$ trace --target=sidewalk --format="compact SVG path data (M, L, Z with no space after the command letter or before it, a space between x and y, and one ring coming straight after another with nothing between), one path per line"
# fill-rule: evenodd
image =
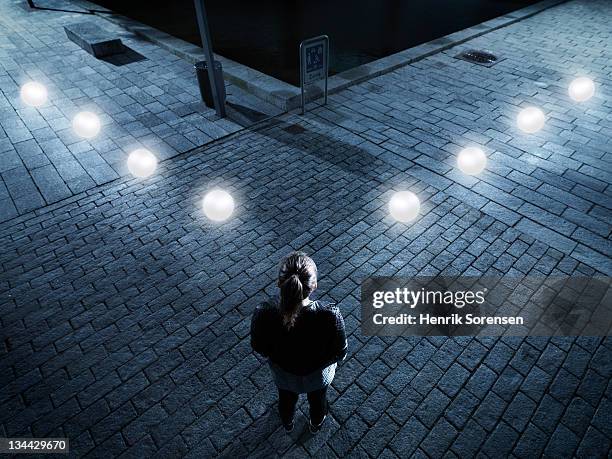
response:
M136 148L145 147L164 160L239 130L241 126L227 119L218 119L214 111L201 102L193 66L174 55L95 15L79 14L78 2L38 1L37 6L55 8L59 10L29 9L25 0L6 0L0 7L0 222L91 189L125 175L127 155ZM117 34L129 49L128 53L98 60L67 39L63 26L80 21L91 21ZM72 129L72 118L80 111L92 111L100 117L102 125L101 134L89 141L77 136ZM49 93L49 102L39 110L27 106L19 99L20 86L31 79L45 84ZM227 90L229 99L253 98L229 84Z
M93 457L430 457L608 457L612 438L612 339L591 337L521 338L368 338L360 333L359 284L371 275L610 275L611 192L610 177L611 2L574 0L469 42L464 47L485 47L506 59L488 69L454 59L455 48L332 96L329 105L303 116L287 114L162 163L157 174L146 181L124 177L89 190L86 194L0 223L0 325L0 436L69 437L73 455ZM319 265L319 298L338 302L346 321L350 352L330 388L331 415L319 435L311 436L301 415L291 436L285 433L276 414L275 392L266 363L251 351L248 336L252 309L274 289L277 263L290 249L308 251ZM200 208L202 193L219 184L232 193L237 204L234 216L225 224L212 224ZM470 180L454 171L454 156L468 140L481 144L489 155L488 173ZM410 189L422 199L421 217L412 225L397 224L386 213L392 190ZM541 105L549 117L545 128L533 137L518 133L513 126L516 110L525 104ZM581 106L565 97L568 82L580 69L598 81L598 95Z
M608 26L612 13L612 3L604 1L578 2L559 5L528 19L485 35L384 76L342 92L334 106L312 112L328 124L342 126L352 131L354 144L368 141L368 151L411 175L530 236L607 274L612 274L610 231L612 219L612 32ZM463 147L474 144L481 146L488 156L487 170L476 178L464 175L456 168L456 156ZM538 134L526 135L516 127L516 117L520 109L532 105L540 107L549 119ZM569 98L567 89L572 79L586 74L597 82L597 93L591 100L578 104ZM499 57L502 61L489 68L459 60L454 57L465 49L485 49Z

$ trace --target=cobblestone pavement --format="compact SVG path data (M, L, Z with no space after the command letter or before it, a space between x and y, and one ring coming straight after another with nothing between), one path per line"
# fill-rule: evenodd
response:
M373 145L369 151L400 168L409 169L410 174L537 239L595 268L611 274L612 245L609 239L612 213L612 30L609 26L612 15L612 3L604 1L570 2L518 23L501 29L367 83L345 91L340 95L341 107L318 111L321 116L350 130ZM482 146L489 158L487 171L476 179L462 174L456 167L456 156L463 147L474 144ZM545 128L536 135L526 135L516 127L516 117L520 109L532 105L540 107L548 118ZM580 75L588 75L596 81L598 96L578 105L569 98L567 89L571 80ZM462 49L488 49L503 60L489 69L454 58Z
M0 225L2 348L0 358L0 436L69 436L73 455L139 457L281 456L430 457L607 457L612 440L612 341L608 338L368 338L359 333L359 283L369 275L496 274L609 274L610 212L610 78L609 1L572 1L469 43L485 46L506 58L489 70L452 59L456 48L333 96L330 105L303 117L289 115L161 164L158 176L144 181L123 178ZM274 288L277 261L292 249L304 249L318 261L322 298L338 301L348 328L350 353L333 382L331 416L322 432L311 437L301 416L292 435L286 435L275 412L275 393L265 362L251 352L248 337L250 311ZM218 184L231 191L237 202L235 217L227 224L212 224L203 217L199 202L204 191ZM454 154L468 139L483 144L490 157L488 172L479 179L465 179L451 169ZM386 208L391 192L410 188L422 199L422 215L413 226L392 222ZM566 100L565 84L574 73L574 61L598 81L599 96L579 107ZM518 107L529 102L544 107L550 120L540 135L528 137L515 131L511 122Z
M225 119L217 119L215 112L201 103L193 66L170 53L94 15L36 9L31 11L24 0L6 0L0 6L0 221L60 200L117 178L126 173L125 163L128 153L139 147L147 147L163 160L238 130L240 126ZM81 21L91 21L110 31L114 31L130 49L128 53L102 60L96 59L67 38L62 26ZM100 115L102 132L95 139L87 140L76 135L72 128L72 119L77 112L86 110ZM31 79L44 83L49 91L49 102L39 109L26 106L19 97L20 86ZM80 10L73 2L42 2L38 4L73 10ZM238 90L229 85L228 92L232 94Z

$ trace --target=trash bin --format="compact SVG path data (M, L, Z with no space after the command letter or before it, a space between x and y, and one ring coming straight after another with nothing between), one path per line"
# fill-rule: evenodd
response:
M214 101L208 73L207 61L200 61L195 64L195 68L199 85L201 97L207 106L213 108L214 106ZM221 104L224 104L226 99L226 93L221 62L217 61L214 61L215 73L215 78L217 83L222 89L221 93L222 97Z

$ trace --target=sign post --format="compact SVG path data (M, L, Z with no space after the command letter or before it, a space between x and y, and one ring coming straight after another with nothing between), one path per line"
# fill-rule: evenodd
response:
M329 37L326 35L322 35L302 41L300 45L300 76L302 116L305 112L305 86L321 80L325 80L324 87L324 104L327 104L328 92L329 56Z
M218 116L222 118L226 117L225 107L223 100L222 90L217 83L217 78L215 78L214 55L212 49L212 44L206 11L204 4L204 0L194 0L199 31L206 60L208 69L208 73L215 109Z

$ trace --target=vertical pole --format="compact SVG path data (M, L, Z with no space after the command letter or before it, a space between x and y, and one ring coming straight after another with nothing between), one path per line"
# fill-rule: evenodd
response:
M300 43L299 51L300 67L300 77L301 99L301 115L305 115L305 105L304 82L304 72L303 49L303 43L304 42Z
M222 102L222 94L221 89L217 83L215 76L214 60L212 48L212 42L209 29L208 20L204 4L204 0L194 0L197 20L203 48L208 68L208 74L212 92L215 110L218 116L222 118L226 116L225 110L225 106ZM220 84L224 84L223 80Z
M328 84L329 62L329 39L326 35L325 38L325 82L324 101L324 105L326 105L328 101Z

